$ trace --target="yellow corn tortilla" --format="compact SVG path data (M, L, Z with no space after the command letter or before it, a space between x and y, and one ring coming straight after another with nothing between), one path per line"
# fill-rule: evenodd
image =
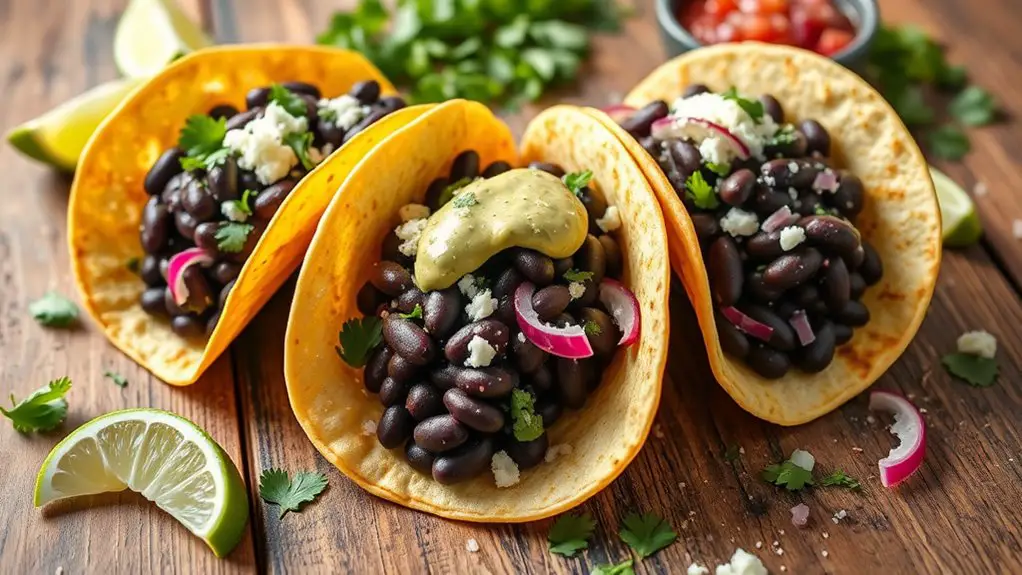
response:
M332 197L359 159L389 133L424 113L429 107L406 108L388 116L353 138L303 179L278 210L238 278L214 332L208 340L186 340L173 333L168 322L145 313L138 302L145 285L126 265L130 259L144 256L139 237L140 216L148 196L143 188L144 176L161 153L175 143L188 115L207 112L215 104L231 104L244 110L245 94L250 88L293 80L314 83L328 96L343 94L357 81L376 79L385 95L396 91L373 65L357 53L337 49L272 45L218 47L199 51L176 61L129 96L100 126L85 149L72 186L68 218L70 252L74 275L86 309L114 345L161 379L173 385L190 385L213 363L301 261L319 219Z
M941 221L935 193L925 160L911 135L889 104L861 78L834 62L805 50L768 44L746 43L721 45L690 52L659 67L626 96L624 104L639 108L656 99L672 103L689 84L702 83L719 93L735 86L739 93L755 96L769 93L779 100L789 122L815 118L829 131L832 143L831 158L861 178L866 194L865 206L856 223L864 238L876 248L882 260L885 275L878 284L867 289L862 299L872 315L867 326L855 330L853 340L837 349L834 361L824 372L809 374L794 369L778 380L765 380L739 361L724 354L718 340L707 273L693 225L682 202L654 159L628 134L603 113L590 108L587 112L616 133L646 174L661 203L670 235L671 260L695 309L716 379L740 406L757 417L783 425L799 425L826 414L870 386L901 355L919 328L932 296L941 260Z
M285 349L285 374L291 405L300 424L322 455L357 484L373 494L402 505L448 518L479 522L523 522L544 518L576 506L611 482L637 454L650 430L659 399L668 338L667 298L670 272L666 254L667 242L660 209L645 177L613 135L580 110L562 107L545 111L527 127L519 163L509 129L479 103L451 100L394 133L365 157L335 198L322 221L300 273L288 325ZM491 472L459 485L445 486L414 470L404 458L403 449L386 450L374 434L363 434L363 421L378 421L384 409L378 398L364 389L361 369L350 368L334 352L342 323L359 315L355 295L367 280L372 264L379 260L381 242L400 222L397 209L411 202L422 202L429 182L448 171L457 154L469 148L481 154L481 167L500 159L517 166L538 159L557 163L569 171L592 169L595 184L621 212L622 228L615 233L625 257L624 283L633 290L641 305L642 325L639 342L618 351L601 384L581 410L567 412L549 431L551 445L571 444L573 452L523 472L519 485L498 490Z

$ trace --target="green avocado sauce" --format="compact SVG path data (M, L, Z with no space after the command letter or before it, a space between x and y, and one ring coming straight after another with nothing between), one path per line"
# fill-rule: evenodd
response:
M466 274L474 271L496 253L512 247L532 249L556 259L570 256L580 248L586 237L588 224L587 213L583 204L558 178L543 171L531 169L514 169L489 179L481 179L467 185L450 201L432 215L420 237L415 265L415 281L422 291L440 290L451 286Z

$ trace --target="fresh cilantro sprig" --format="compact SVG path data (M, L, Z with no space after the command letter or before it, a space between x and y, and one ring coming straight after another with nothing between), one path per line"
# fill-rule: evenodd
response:
M259 193L250 189L245 189L242 194L241 198L236 200L232 200L233 204L238 211L249 216L253 216L252 204L251 206L252 199Z
M929 146L929 150L938 157L953 161L958 160L965 156L971 149L971 145L967 135L959 128L951 124L946 124L927 133L927 142Z
M591 170L584 170L584 171L565 174L562 178L562 180L567 188L573 192L576 196L580 195L582 189L586 187L593 178L593 174Z
M949 113L959 122L967 126L981 126L991 123L996 117L996 105L991 95L983 89L977 86L969 86L957 95L949 104Z
M739 95L736 88L733 86L722 94L723 98L733 101L749 115L754 121L759 122L765 114L764 104L758 100L750 100Z
M588 548L588 540L592 535L595 528L595 522L587 512L580 515L565 514L559 517L552 527L548 535L549 551L567 557L574 556L578 551Z
M603 564L595 566L590 575L634 575L633 559L628 559L616 564Z
M398 317L405 319L421 319L423 316L423 310L421 304L416 304L412 311L406 314L404 313L397 313Z
M278 505L280 509L278 518L282 518L289 511L299 512L303 504L313 501L327 487L327 477L321 473L304 471L297 472L292 480L287 472L280 469L272 468L261 472L259 484L259 495L266 503Z
M580 283L591 280L593 276L593 272L589 271L583 271L573 268L566 271L563 275L564 279L570 282L578 282Z
M364 366L368 360L371 352L382 342L382 322L379 317L372 316L361 318L354 318L344 323L339 334L339 345L335 347L337 353L340 358L352 367L359 368Z
M942 363L949 373L965 381L975 387L988 387L994 384L998 376L999 368L995 359L964 353L953 353L942 357Z
M213 237L218 241L218 246L221 251L227 253L238 253L242 251L249 235L254 229L254 225L235 222L225 222L220 224Z
M639 514L632 513L624 518L619 535L622 540L638 554L640 558L645 558L673 543L677 538L677 534L669 524L664 520L652 513Z
M544 430L542 417L535 412L535 398L530 392L517 388L512 390L511 401L511 415L513 424L512 429L515 439L521 442L533 441L541 436Z
M13 393L10 397L13 407L9 410L0 407L0 412L10 420L17 431L25 433L53 430L66 418L68 405L65 396L72 386L71 380L67 377L61 377L48 383L48 385L38 389L20 401L16 402Z
M223 147L223 141L227 132L226 125L226 118L221 117L217 119L204 114L195 114L187 118L184 125L179 134L178 145L187 155L180 160L182 168L187 171L192 171L200 169L209 169L226 161L230 151Z
M51 291L46 293L42 298L30 303L28 309L33 318L42 325L49 327L57 327L61 328L68 327L76 323L79 311L77 306L70 300L61 295Z
M109 378L116 385L122 388L126 387L129 381L122 375L118 373L113 371L108 370L104 372L104 377Z
M726 177L730 173L731 167L730 163L724 162L720 163L716 163L707 161L705 164L706 168L715 174L721 177Z
M814 484L811 471L805 469L795 464L791 460L787 460L782 463L769 465L761 471L761 478L765 481L780 487L784 487L790 491L796 491L800 490L806 486L810 486Z
M268 98L268 102L272 102L277 104L283 108L287 113L294 117L305 117L308 112L306 101L298 94L278 84L275 84L270 87Z
M316 163L312 161L309 155L309 151L312 145L314 137L313 132L294 132L286 134L282 139L283 143L291 148L302 165L307 170L311 170L316 167Z
M858 480L848 475L843 470L839 469L833 472L829 475L823 478L820 482L820 486L834 486L845 487L852 490L857 490L861 489L861 485Z
M686 196L693 202L696 207L703 209L715 209L719 204L717 196L713 187L706 180L700 171L696 170L687 178L685 186L686 190Z

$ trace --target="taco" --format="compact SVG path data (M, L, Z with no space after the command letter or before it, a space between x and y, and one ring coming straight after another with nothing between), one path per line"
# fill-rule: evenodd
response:
M739 405L756 416L783 425L801 424L827 413L868 387L899 357L917 331L932 296L941 258L941 222L934 189L922 154L892 108L858 76L827 59L795 48L742 42L693 51L661 66L629 93L622 106L588 112L617 134L646 174L661 203L671 235L671 260L695 308L715 377Z
M128 97L102 124L84 151L72 188L69 211L69 242L74 273L85 307L113 344L164 381L177 385L191 384L218 357L299 263L328 202L357 161L386 135L424 112L426 108L406 108L388 81L362 56L345 50L267 45L220 47L196 52L175 62Z
M336 196L319 227L298 279L286 336L285 373L291 405L300 424L320 452L343 473L371 493L400 504L449 518L483 522L519 522L543 518L577 505L611 482L635 456L648 434L657 407L668 338L667 298L669 279L665 231L659 207L643 175L614 136L578 108L558 107L540 114L526 130L519 160L508 128L481 104L458 100L443 104L397 131L366 156Z

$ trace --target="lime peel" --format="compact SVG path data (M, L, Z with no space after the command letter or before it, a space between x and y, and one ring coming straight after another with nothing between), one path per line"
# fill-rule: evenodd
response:
M964 247L977 243L982 235L983 229L975 205L967 193L955 182L949 177L938 169L931 166L930 170L932 179L936 190L942 221L942 236L944 245L951 247Z

